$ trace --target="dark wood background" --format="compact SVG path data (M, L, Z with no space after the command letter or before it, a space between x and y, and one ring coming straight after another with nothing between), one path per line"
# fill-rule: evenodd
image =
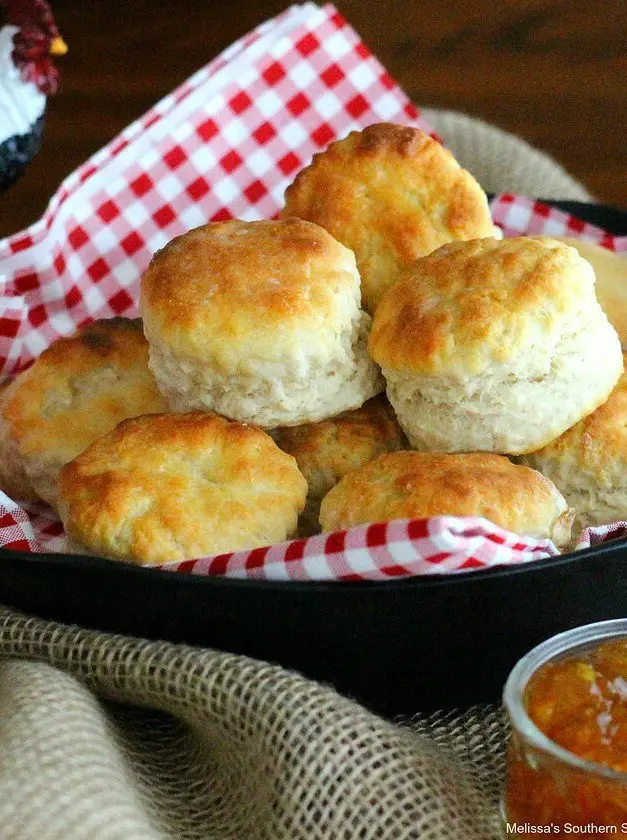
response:
M450 108L473 114L518 134L556 157L603 202L627 208L627 0L361 0L337 0L336 4L417 105ZM0 236L16 231L38 218L62 178L146 109L239 36L290 4L276 0L220 0L179 0L165 3L158 0L51 0L60 29L71 50L61 62L62 89L49 103L43 148L21 182L0 198Z

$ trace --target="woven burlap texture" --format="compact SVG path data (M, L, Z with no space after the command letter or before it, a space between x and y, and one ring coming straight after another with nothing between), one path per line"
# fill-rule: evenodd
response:
M500 712L484 708L462 717L436 717L401 726L388 723L328 688L272 665L232 655L164 643L133 640L64 627L0 610L0 666L0 835L4 840L85 839L130 840L254 838L335 839L406 838L478 840L493 836L504 726Z
M488 708L417 718L403 724L386 722L327 687L273 665L215 651L101 634L30 618L0 607L0 839L7 840L268 840L489 840L500 836L497 807L502 781L506 724L501 709ZM553 162L518 139L464 116L429 111L427 116L461 160L489 191L518 191L546 197L586 199L588 193Z

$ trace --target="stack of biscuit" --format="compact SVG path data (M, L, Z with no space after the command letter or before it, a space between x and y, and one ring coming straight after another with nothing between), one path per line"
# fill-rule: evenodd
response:
M180 236L155 255L140 283L140 321L103 320L57 342L0 394L0 486L15 499L43 499L59 511L71 549L134 563L157 563L252 548L318 532L400 517L482 516L511 531L569 546L574 516L578 526L624 517L623 452L627 458L627 392L620 341L604 310L622 330L620 276L626 270L618 257L547 237L502 239L491 221L487 200L479 185L440 144L417 129L381 123L351 134L314 157L286 192L285 207L276 221L211 223Z

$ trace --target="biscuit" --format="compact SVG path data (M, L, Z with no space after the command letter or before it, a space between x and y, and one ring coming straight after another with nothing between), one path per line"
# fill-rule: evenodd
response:
M267 434L258 428L228 421L211 413L149 415L125 421L97 440L61 471L59 482L59 510L71 545L77 550L141 564L189 559L282 542L296 530L297 518L305 503L307 484L291 456L281 451Z
M534 470L514 465L504 456L482 453L451 455L436 453L397 452L384 454L346 476L323 498L319 520L324 530L332 531L362 524L404 518L425 518L445 515L483 517L503 528L517 534L550 539L559 547L566 545L570 538L572 512L552 482Z
M56 503L58 473L62 466L75 457L97 437L115 427L121 420L143 414L164 411L166 407L148 367L148 348L139 319L112 318L93 322L70 337L57 339L26 371L19 374L3 392L0 401L0 478L2 489L15 499L28 500L39 498L55 507Z
M10 426L4 420L2 413L8 386L4 384L0 393L0 489L14 500L26 502L37 502L39 498L30 481L24 467L17 442L12 439L10 432Z
M425 451L489 451L516 455L541 448L605 402L622 372L623 362L619 339L595 298L593 268L573 249L559 242L522 237L498 241L490 239L451 243L406 268L401 280L383 297L375 315L368 348L387 379L387 394L414 449Z
M317 423L275 430L271 435L279 447L294 457L308 484L307 504L299 522L299 535L308 536L319 531L318 517L321 500L338 481L351 471L374 459L383 452L403 449L406 445L405 437L387 400L383 397L377 397L367 402L359 409L344 413L334 418Z
M520 463L538 470L553 481L576 512L575 526L577 533L587 526L607 524L627 519L627 374L623 374L608 400L594 412L571 428L556 440L539 450L516 459Z
M384 291L398 279L399 270L419 256L426 255L449 241L495 235L485 193L469 172L461 168L449 151L419 129L382 123L370 126L328 146L326 150L315 155L310 165L301 171L286 192L282 217L299 217L320 225L339 241L354 251L362 281L362 295L365 310L373 313Z
M319 226L296 219L280 221L232 221L208 224L179 237L155 255L141 282L140 305L150 349L150 365L173 411L212 410L224 416L270 429L318 421L356 407L385 388L379 371L367 354L366 345L371 319L360 308L360 282L353 254Z
M596 278L596 295L599 302L618 334L623 348L627 349L627 254L618 254L596 244L567 237L556 236L555 239L576 248L580 255L592 265Z

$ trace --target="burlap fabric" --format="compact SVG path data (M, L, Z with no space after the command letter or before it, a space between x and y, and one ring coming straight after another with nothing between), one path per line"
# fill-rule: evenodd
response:
M487 840L500 836L498 813L506 724L500 708L488 708L424 717L401 723L386 722L330 689L273 665L215 651L101 634L26 617L0 607L0 840L258 840L397 840ZM588 193L551 160L517 139L465 117L428 111L427 117L487 190L586 200Z

